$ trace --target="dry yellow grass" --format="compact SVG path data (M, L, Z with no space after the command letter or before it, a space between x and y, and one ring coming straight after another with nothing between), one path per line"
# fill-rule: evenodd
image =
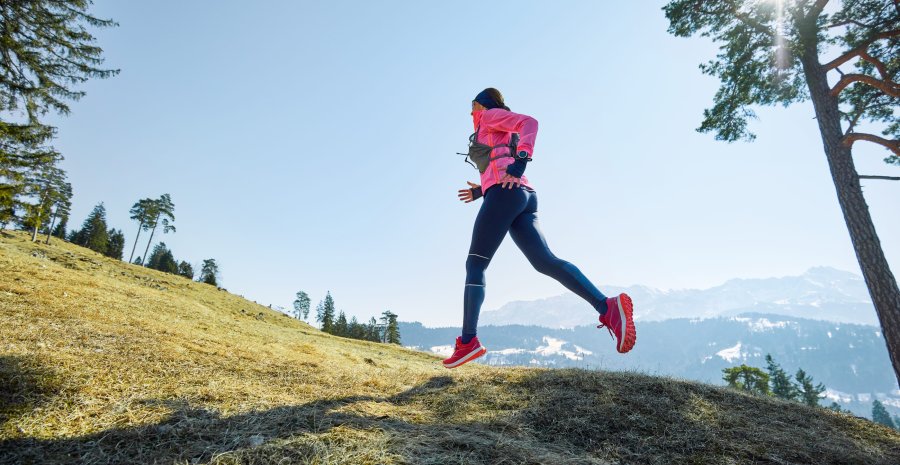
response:
M57 240L48 246L29 242L27 234L3 232L0 236L0 463L124 463L309 464L644 463L900 463L900 434L867 421L797 404L757 398L717 387L632 373L589 372L580 370L498 369L472 366L446 371L435 356L398 347L332 337L298 321L208 285L124 263Z

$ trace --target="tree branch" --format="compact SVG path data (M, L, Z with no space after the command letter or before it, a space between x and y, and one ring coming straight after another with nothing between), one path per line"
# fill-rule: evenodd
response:
M854 142L858 140L862 140L872 142L883 146L894 153L895 155L900 156L900 141L896 140L889 140L872 134L862 133L854 133L846 135L842 140L842 142L846 147L851 147Z
M897 29L877 34L867 40L863 43L831 61L823 66L824 70L827 71L835 68L848 61L861 53L865 52L870 45L875 42L882 39L893 37L900 35L900 29Z
M810 19L814 21L817 19L824 9L829 0L817 0L807 15L807 19Z
M869 62L874 65L881 75L882 79L889 82L890 78L886 66L882 62L868 54L866 51L862 51L859 55L861 59Z
M864 74L847 74L842 77L831 91L831 96L836 96L845 88L853 82L862 82L876 88L893 97L900 98L900 86L890 81L883 81L871 76Z
M858 177L861 179L872 179L891 180L900 181L900 177L887 176L871 175L859 175Z

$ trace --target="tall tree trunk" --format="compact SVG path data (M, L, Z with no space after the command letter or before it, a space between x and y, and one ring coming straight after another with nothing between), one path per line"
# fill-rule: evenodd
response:
M37 221L33 229L32 240L32 242L35 242L37 237L37 233L39 228L40 222L39 220L35 220Z
M824 148L841 208L861 270L877 313L895 374L900 386L900 290L882 250L859 180L859 176L855 168L850 147L844 145L837 97L832 96L825 71L819 62L815 44L807 47L801 60L819 126Z
M143 256L141 265L144 265L147 261L147 254L149 250L149 248L152 242L152 239L159 221L161 214L158 214L153 224L155 224L154 225L151 231L151 235L148 241L147 247L146 247L144 256Z
M49 245L55 223L58 215L59 210L58 206L51 218L51 222L48 228L48 232L47 237L45 243Z
M140 232L142 230L143 226L143 222L139 223L139 227L134 243L132 252L128 262L131 263L133 262L134 255L138 241Z

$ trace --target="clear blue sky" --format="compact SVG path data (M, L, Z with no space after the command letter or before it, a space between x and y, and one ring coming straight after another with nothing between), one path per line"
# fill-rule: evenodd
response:
M364 320L389 308L404 320L436 325L460 325L465 260L478 205L458 202L455 192L478 173L453 153L464 150L471 130L470 101L483 87L499 87L512 110L534 116L541 125L528 175L538 192L541 225L555 254L574 263L600 286L642 284L663 288L709 287L735 277L765 277L798 274L813 266L824 265L859 272L837 201L810 104L761 109L753 125L757 142L725 144L695 130L718 85L696 67L714 55L716 47L704 38L681 39L668 35L660 1L622 2L300 2L176 1L130 2L98 0L92 11L120 22L120 27L97 32L109 66L123 70L118 77L86 83L87 98L73 104L71 116L53 119L59 128L58 141L75 193L71 226L78 227L96 202L105 201L111 226L124 229L129 253L137 227L127 213L137 199L170 193L175 203L177 233L162 237L177 257L195 264L212 256L220 263L224 287L261 303L290 307L295 291L306 290L316 304L330 289L339 308ZM533 271L508 237L488 269L486 310L512 300L536 299L566 292L560 284ZM866 181L865 194L894 274L900 273L900 182ZM861 173L898 175L898 168L882 164L886 150L859 142L854 155Z

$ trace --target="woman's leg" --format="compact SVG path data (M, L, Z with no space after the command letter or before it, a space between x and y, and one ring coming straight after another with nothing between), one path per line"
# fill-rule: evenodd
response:
M537 199L535 193L529 193L529 201L526 209L514 219L510 227L510 235L514 241L537 271L554 278L568 289L590 303L601 315L607 312L606 296L595 287L576 266L555 256L550 250L540 229L537 216Z
M468 343L476 334L478 319L485 295L485 271L514 220L526 207L528 199L524 190L519 188L509 189L496 185L490 187L485 195L474 225L471 244L466 262L466 282L464 294L464 316L462 336L464 343Z

